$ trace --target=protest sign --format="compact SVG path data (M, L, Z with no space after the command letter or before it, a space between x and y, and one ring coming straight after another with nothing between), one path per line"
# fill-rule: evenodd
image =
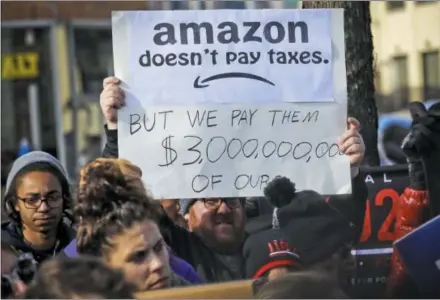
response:
M345 57L342 10L221 10L217 11L170 11L114 12L112 22L115 75L122 80L126 96L126 106L119 111L119 157L128 159L142 168L144 181L156 198L179 198L261 196L265 185L276 176L286 176L296 183L297 189L312 189L325 194L350 193L351 189L348 160L339 150L336 141L346 128L346 88Z

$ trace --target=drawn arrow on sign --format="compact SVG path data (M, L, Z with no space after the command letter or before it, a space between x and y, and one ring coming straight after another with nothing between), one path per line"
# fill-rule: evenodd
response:
M257 75L247 73L235 72L230 72L228 73L224 73L211 76L202 80L200 80L200 76L197 77L194 82L194 88L204 88L209 86L208 82L215 80L227 78L245 78L259 81L267 83L273 86L275 86L276 85L272 82L264 78Z

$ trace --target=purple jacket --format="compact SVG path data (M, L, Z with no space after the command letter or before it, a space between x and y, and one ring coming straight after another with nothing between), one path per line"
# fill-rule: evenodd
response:
M181 277L187 281L193 284L198 284L203 283L199 276L196 272L194 268L187 262L175 256L169 250L170 254L169 256L170 260L170 265L172 270ZM77 257L78 255L76 247L76 238L64 249L64 254L69 257Z

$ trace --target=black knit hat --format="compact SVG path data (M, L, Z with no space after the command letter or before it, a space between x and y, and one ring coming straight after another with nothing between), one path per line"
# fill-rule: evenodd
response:
M246 274L247 278L251 278L256 279L263 276L272 269L279 267L285 267L300 268L300 261L299 256L290 245L287 236L282 231L275 229L270 229L268 230L256 233L247 238L243 250L243 256L245 260Z
M304 265L310 265L316 262L323 261L330 257L340 249L354 241L356 237L357 229L342 213L328 203L324 197L313 191L306 191L296 192L293 184L286 178L281 177L273 180L266 188L265 194L269 201L276 207L272 215L267 215L256 218L248 222L246 229L249 235L270 228L278 228L288 237L289 242L300 256ZM290 202L284 201L290 198ZM291 192L290 196L286 194Z

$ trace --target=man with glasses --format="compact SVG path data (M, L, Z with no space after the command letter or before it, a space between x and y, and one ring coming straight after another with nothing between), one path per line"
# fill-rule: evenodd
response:
M191 264L196 270L204 282L221 282L246 278L242 250L245 239L245 225L246 219L243 199L232 198L228 199L212 198L214 199L191 199L181 200L180 206L188 223L188 231L175 224L165 213L160 225L162 231L174 253ZM342 199L343 206L351 201L358 202L364 214L367 195L365 183L359 173L359 167L365 152L365 148L362 137L359 132L360 128L359 122L350 117L347 121L347 130L340 138L339 145L342 153L348 155L352 168L353 194ZM125 98L123 90L119 86L121 82L118 78L110 77L103 80L103 90L100 96L100 104L106 122L105 129L107 142L103 152L104 157L114 158L118 157L118 128L117 111L125 105Z
M239 279L244 277L244 263L241 254L241 250L245 236L245 232L244 228L245 222L244 199L238 198L208 198L204 199L180 199L181 211L187 221L189 231L193 232L198 235L209 248L214 250L215 257L226 267L225 271L231 279Z
M6 194L3 200L4 210L10 220L2 223L2 243L9 245L20 253L31 253L35 259L39 263L46 259L54 256L64 248L74 237L74 232L66 221L73 221L68 211L71 199L68 180L65 171L59 161L50 154L39 151L33 151L22 156L15 161L8 175L6 187Z

